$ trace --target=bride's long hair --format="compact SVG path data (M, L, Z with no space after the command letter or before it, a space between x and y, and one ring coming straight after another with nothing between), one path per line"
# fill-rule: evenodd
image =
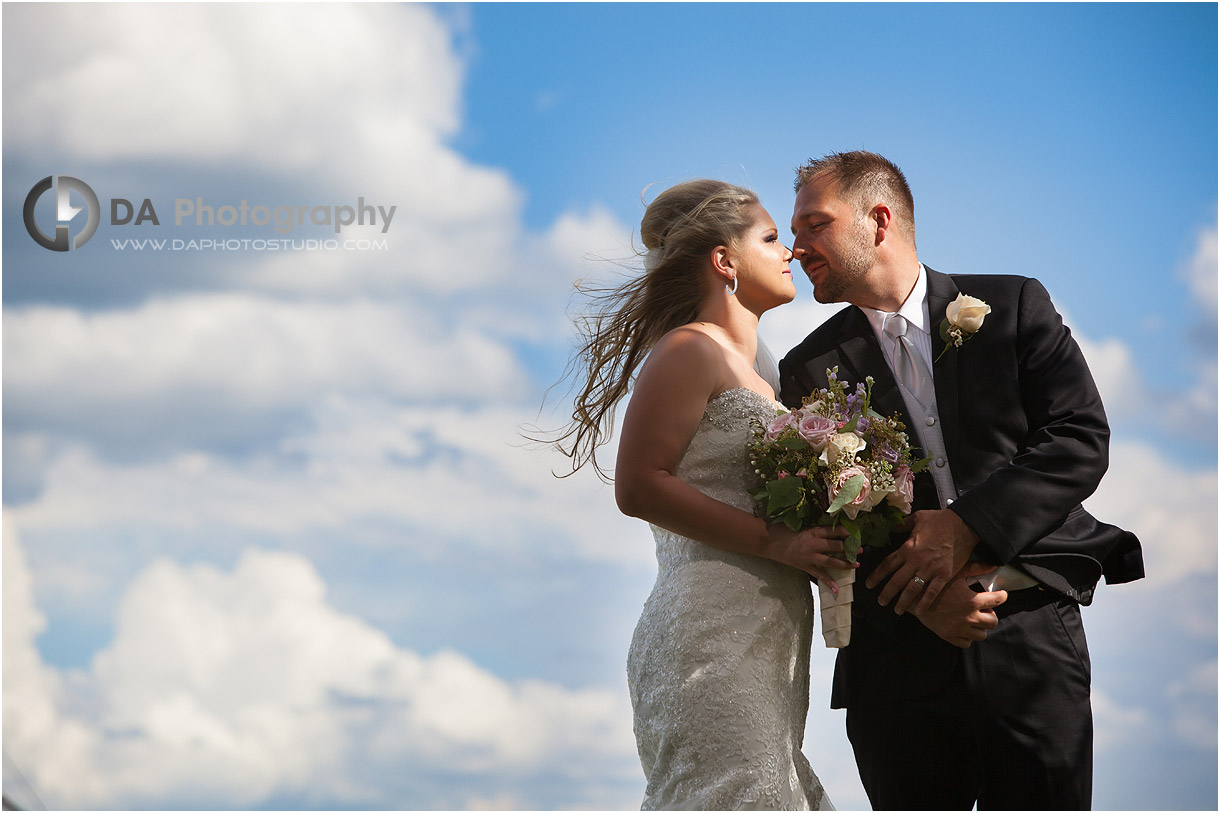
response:
M674 328L696 321L708 286L702 269L709 252L718 245L734 245L753 223L752 205L760 203L754 192L722 181L693 179L664 190L648 205L640 225L640 238L645 248L644 272L615 287L594 287L578 283L578 290L588 299L589 309L573 318L581 338L563 378L574 376L581 388L573 401L572 421L551 442L570 459L573 473L589 463L603 480L611 479L597 461L597 449L608 441L613 429L615 408L630 389L640 365L662 336Z

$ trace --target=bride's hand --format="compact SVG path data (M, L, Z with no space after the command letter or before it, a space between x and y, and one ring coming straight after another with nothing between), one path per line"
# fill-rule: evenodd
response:
M839 587L828 574L826 568L858 568L858 564L849 563L844 557L844 542L847 532L844 528L817 527L794 533L781 525L768 525L767 557L771 559L804 571L837 593Z

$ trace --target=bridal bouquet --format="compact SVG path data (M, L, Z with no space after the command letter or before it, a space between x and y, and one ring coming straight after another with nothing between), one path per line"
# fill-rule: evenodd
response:
M889 533L912 509L914 475L925 468L929 460L914 460L904 425L894 417L884 417L870 408L872 376L851 391L837 377L837 367L827 371L829 386L805 398L800 409L781 413L768 425L758 424L748 447L759 488L752 493L759 515L797 531L817 526L843 526L848 532L845 557L854 564L860 546L883 546L889 543ZM855 569L837 569L831 574L842 588L836 597L825 585L819 585L823 634L827 647L845 647L850 641L850 608Z

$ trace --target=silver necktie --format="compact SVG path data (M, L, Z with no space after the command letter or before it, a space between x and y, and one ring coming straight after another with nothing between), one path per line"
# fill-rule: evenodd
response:
M899 384L926 409L930 408L934 399L934 385L932 375L916 349L906 335L908 326L907 320L899 314L891 314L886 319L883 330L895 340L894 363L895 376Z

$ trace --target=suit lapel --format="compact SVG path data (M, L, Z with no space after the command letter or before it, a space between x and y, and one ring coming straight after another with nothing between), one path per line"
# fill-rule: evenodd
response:
M839 347L841 356L851 369L847 371L841 371L840 380L846 381L853 387L870 375L874 377L871 405L874 410L883 415L889 415L898 412L909 425L909 420L898 386L884 357L868 319L859 309L853 306L840 335Z
M959 292L952 278L928 268L928 303L931 331L933 359L940 357L934 364L933 373L940 426L950 464L956 459L958 447L959 397L958 383L959 355L955 348L941 354L944 345L939 335L940 325L944 319L948 304L956 298Z

